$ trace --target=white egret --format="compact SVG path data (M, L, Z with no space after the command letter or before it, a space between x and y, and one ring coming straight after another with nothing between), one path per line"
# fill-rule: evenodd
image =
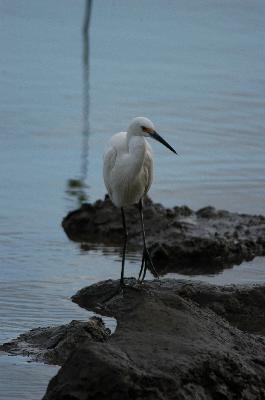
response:
M147 193L152 183L153 177L153 159L152 150L145 137L155 139L164 145L173 152L177 154L175 150L155 131L154 125L149 119L142 117L138 117L133 119L128 128L128 132L121 132L116 134L111 137L108 147L104 155L103 175L105 184L110 198L116 207L121 208L122 220L124 232L124 239L120 285L124 286L124 276L125 256L128 236L124 211L124 207L137 204L139 209L143 239L143 253L139 279L144 280L148 263L153 274L158 277L146 245L145 232L143 218L143 206L142 199Z

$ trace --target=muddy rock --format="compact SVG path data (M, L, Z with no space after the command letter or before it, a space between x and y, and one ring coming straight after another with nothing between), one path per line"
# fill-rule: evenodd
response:
M218 286L202 283L188 282L180 286L179 295L196 303L203 307L207 307L212 310L217 314L229 321L229 323L245 332L261 335L265 336L265 285L240 285Z
M170 209L152 202L148 197L145 201L144 213L146 232L150 252L160 276L170 272L178 272L186 274L196 274L218 272L224 268L240 263L245 260L251 260L256 256L265 255L265 217L233 213L211 207L206 207L196 212L185 206ZM84 244L97 243L121 246L123 234L120 210L114 207L108 197L103 200L99 200L92 204L83 204L81 208L68 214L63 220L62 225L66 233L70 239ZM133 206L126 209L126 216L129 234L129 243L137 249L141 249L142 239L137 207Z
M72 299L86 309L117 318L117 329L107 342L98 342L83 343L72 353L58 373L50 382L44 400L100 400L109 399L192 400L196 399L205 400L227 399L254 400L265 399L265 338L260 335L254 335L237 328L235 322L229 323L229 315L236 310L244 316L243 308L248 307L246 316L256 312L265 326L263 307L265 292L265 286L248 288L240 287L219 288L214 286L175 280L166 280L147 282L141 285L131 278L122 293L118 289L118 281L105 281L80 290Z
M83 322L73 320L70 324L53 327L36 328L22 334L16 339L4 344L0 346L0 350L7 352L10 354L15 355L29 356L33 361L40 361L55 365L62 365L67 359L71 352L75 351L79 345L94 341L101 342L106 341L111 332L106 328L101 318L93 317L88 321Z

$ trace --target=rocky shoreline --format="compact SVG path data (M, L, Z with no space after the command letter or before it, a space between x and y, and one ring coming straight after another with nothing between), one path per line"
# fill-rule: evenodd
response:
M0 351L4 351L12 355L18 355L30 357L32 361L42 362L54 365L63 365L71 353L73 352L82 344L94 341L103 342L107 340L110 335L110 330L106 328L101 318L93 317L86 321L82 321L72 320L69 324L51 327L38 327L22 334L17 338L0 346Z
M19 354L17 350L23 348L19 343L29 341L32 349L32 336L35 337L35 348L32 354L35 359L62 364L62 368L49 384L44 400L126 399L174 399L187 400L200 399L204 400L227 399L259 400L265 398L265 301L265 285L219 287L213 285L170 279L147 281L141 285L133 278L125 280L127 285L122 293L118 291L119 281L108 280L86 287L73 296L73 301L88 310L99 313L104 316L111 316L117 318L117 329L111 336L100 319L94 318L88 323L74 321L65 327L49 328L50 337L44 327L37 335L32 330L9 344L5 344L3 350ZM37 346L41 347L41 356L36 357Z
M170 208L165 208L160 204L154 203L147 197L144 207L144 215L147 240L150 252L158 273L162 276L169 272L176 272L186 274L215 273L235 264L239 264L245 260L250 261L256 256L265 256L265 217L234 213L223 210L217 210L212 207L206 207L195 212L186 206ZM88 250L90 243L95 243L121 247L123 233L120 212L107 197L103 200L98 200L92 204L83 204L81 208L69 213L63 220L62 225L68 237L72 240L79 242ZM142 248L142 239L138 213L136 207L127 207L126 216L129 234L129 244L133 246L138 250Z
M1 346L0 350L13 354L29 356L34 360L63 366L49 384L43 400L102 400L107 399L136 400L226 400L265 400L265 285L241 285L217 286L188 280L160 279L140 283L133 278L127 278L125 288L120 290L119 281L107 280L82 289L71 298L80 306L103 316L117 318L117 330L112 334L99 317L93 317L87 322L75 321L58 327L36 328ZM144 211L146 230L150 252L160 276L172 271L187 274L215 273L236 264L265 254L265 217L233 213L206 207L196 212L184 206L168 209L146 198ZM64 219L62 225L69 238L80 243L87 248L94 243L120 247L122 236L120 214L107 197L92 204L85 204L79 209L68 214ZM131 207L126 212L130 243L136 249L141 250L141 232L136 207Z
M106 298L111 291L116 292L118 281L105 281L79 291L74 297L74 301L86 308L117 318L117 330L106 343L92 343L88 346L82 346L74 352L48 386L44 400L89 399L169 399L191 400L198 399L265 399L265 337L243 332L228 322L224 317L235 311L238 296L253 298L252 302L262 315L262 332L264 332L264 312L265 286L249 288L240 288L221 289L210 285L190 284L186 282L167 280L147 282L140 286L134 280L130 280L122 295L118 295L106 302ZM250 306L245 316L247 322L249 316L254 313ZM210 296L206 298L209 290ZM219 314L212 310L218 310Z

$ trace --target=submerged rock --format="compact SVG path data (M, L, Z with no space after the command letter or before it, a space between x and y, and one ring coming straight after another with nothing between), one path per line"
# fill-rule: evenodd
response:
M50 381L44 400L60 400L149 399L208 400L225 399L260 400L265 398L265 338L244 332L228 322L229 315L237 310L245 320L249 319L250 332L254 313L258 314L264 332L265 321L264 312L265 286L256 286L251 288L237 287L221 288L209 285L172 280L153 281L138 285L135 280L127 280L127 286L122 293L118 291L118 281L108 280L83 289L74 296L73 300L86 309L117 318L118 322L117 329L107 342L84 342L72 353L56 376Z
M147 240L152 258L160 275L170 272L180 272L186 274L196 274L217 272L234 264L238 264L245 260L250 260L257 256L265 255L265 217L233 213L211 207L206 207L196 212L185 206L169 209L153 202L147 197L144 208L144 214ZM105 200L99 200L92 204L83 204L81 208L68 214L63 220L62 225L66 233L70 239L81 243L103 243L107 245L121 245L123 234L120 212L106 196ZM129 243L137 249L142 248L142 238L139 217L136 206L126 208L126 216L129 235Z
M106 341L111 332L106 328L101 318L93 317L88 321L83 322L74 320L69 323L70 324L53 327L36 328L22 334L16 339L4 344L0 346L0 350L7 352L10 354L15 355L30 356L32 360L45 362L50 364L61 365L66 361L70 353L77 349L82 344L94 341L101 342Z

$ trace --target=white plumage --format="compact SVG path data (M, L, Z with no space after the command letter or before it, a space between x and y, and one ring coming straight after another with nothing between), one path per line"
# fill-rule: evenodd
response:
M103 173L105 184L112 202L118 207L123 207L138 203L143 196L148 192L153 180L153 156L151 147L143 136L137 136L129 135L128 132L121 132L114 135L110 140L109 147L105 153L104 158L104 164Z
M125 233L125 239L123 255L121 281L123 285L123 275L127 237L126 222L123 207L129 206L133 204L138 204L141 215L142 228L143 232L144 249L142 265L140 275L145 265L143 279L146 271L146 265L148 260L155 272L155 270L146 247L143 221L142 210L142 198L149 190L153 180L153 156L151 147L145 137L153 138L163 144L172 151L176 153L174 149L156 132L153 124L149 119L142 117L136 117L130 124L127 132L121 132L112 136L104 156L103 175L105 184L109 195L114 205L121 208Z

